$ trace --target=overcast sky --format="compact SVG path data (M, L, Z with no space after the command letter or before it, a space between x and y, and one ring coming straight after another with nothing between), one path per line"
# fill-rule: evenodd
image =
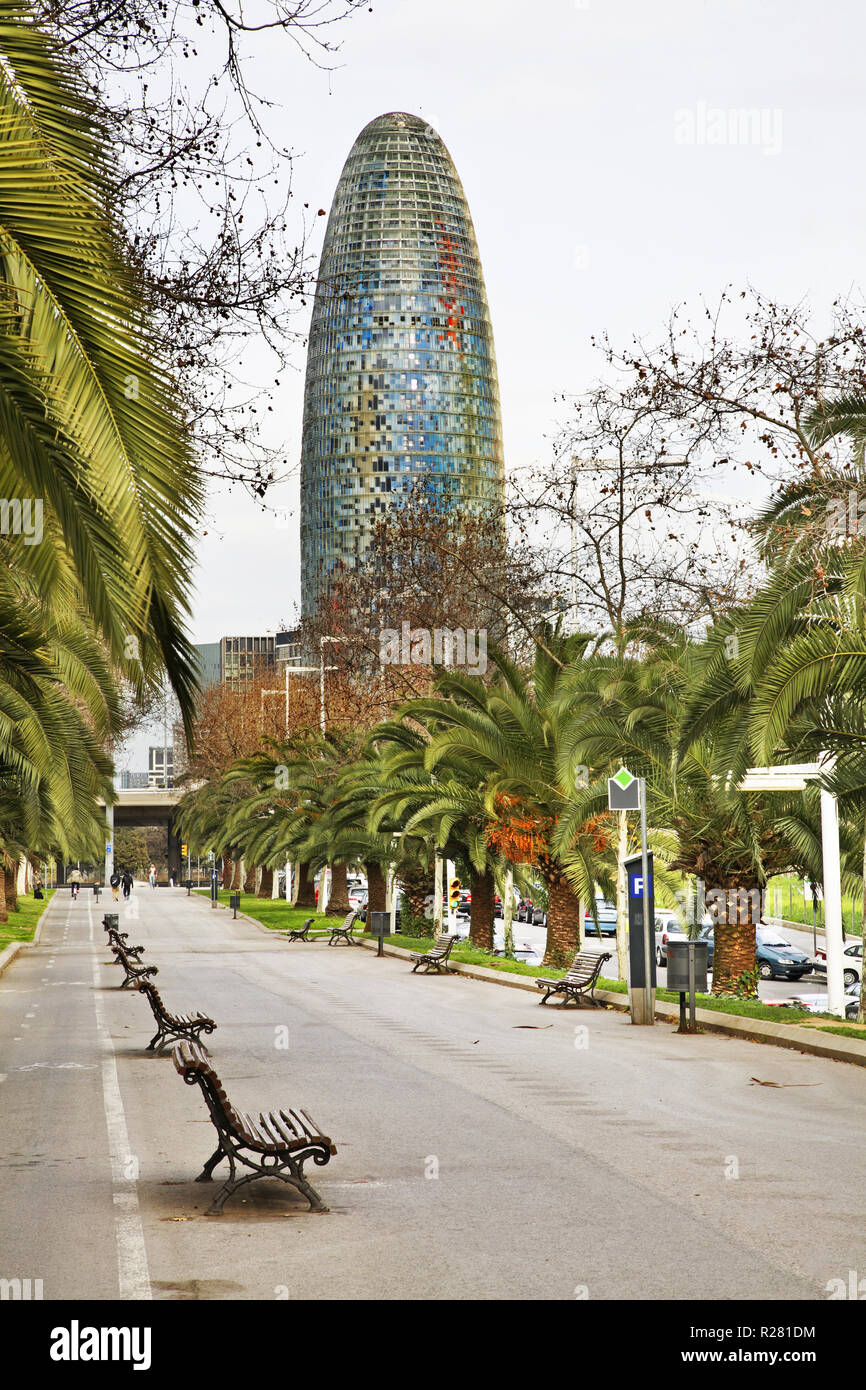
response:
M376 115L396 108L419 114L435 126L451 153L467 195L478 238L494 329L503 412L506 469L544 458L564 409L555 396L584 389L602 370L589 338L607 329L615 343L660 331L673 303L715 298L726 283L746 283L788 302L809 298L820 328L834 294L861 287L864 182L863 13L849 0L659 0L533 0L377 0L341 26L342 49L330 74L305 63L288 44L273 44L251 73L252 85L277 104L270 127L300 154L293 173L297 202L328 209L343 163L359 130ZM199 555L192 637L197 641L275 629L281 619L291 619L300 597L298 479L273 500L290 511L287 523L262 514L242 490L214 497ZM304 350L299 344L293 373L285 373L272 433L294 461L300 454ZM730 111L758 112L750 140L717 143ZM318 253L326 219L314 225Z

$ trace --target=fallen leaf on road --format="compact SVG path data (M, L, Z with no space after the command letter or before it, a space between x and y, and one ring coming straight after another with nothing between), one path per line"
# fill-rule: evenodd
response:
M816 1086L823 1083L781 1083L770 1080L762 1080L751 1076L751 1082L763 1086L778 1088L797 1086Z
M543 1030L554 1027L552 1025L530 1025L513 1025L513 1029L524 1029Z

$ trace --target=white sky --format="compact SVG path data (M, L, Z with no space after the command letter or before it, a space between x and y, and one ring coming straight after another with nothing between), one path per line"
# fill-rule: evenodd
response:
M675 302L715 299L726 282L746 283L788 302L808 297L820 323L833 296L862 284L864 181L863 13L849 0L660 0L411 0L374 0L373 8L344 23L337 69L328 74L304 62L288 43L274 45L250 71L251 85L279 105L269 118L276 136L299 152L293 176L297 204L328 209L343 163L360 128L381 112L399 108L422 115L439 131L457 166L475 224L488 292L498 360L507 468L544 460L565 407L554 397L585 388L602 369L589 337L605 330L623 345L634 332L654 338ZM211 642L223 634L271 631L300 604L298 480L272 500L292 511L287 527L262 514L241 489L214 497L200 550L192 639ZM752 144L683 144L675 137L689 111L698 123L716 108L763 110L764 136ZM272 438L296 461L300 453L304 352L299 344L293 373L284 373ZM318 253L326 218L314 225Z

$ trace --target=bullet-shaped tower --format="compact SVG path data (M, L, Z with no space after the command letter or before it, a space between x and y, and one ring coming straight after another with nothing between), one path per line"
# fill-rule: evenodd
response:
M397 112L379 116L362 130L348 156L335 193L325 235L308 347L302 443L301 520L303 614L314 614L335 564L362 557L377 515L419 487L440 506L472 510L503 505L504 475L500 406L492 330L477 244L465 194L447 149L436 132L419 117Z

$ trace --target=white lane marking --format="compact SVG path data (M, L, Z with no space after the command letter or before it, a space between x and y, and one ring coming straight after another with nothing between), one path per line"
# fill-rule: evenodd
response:
M104 1054L102 1065L103 1098L109 1145L109 1153L112 1175L120 1300L151 1300L152 1296L144 1237L140 1214L136 1179L137 1163L131 1154L124 1108L119 1084L113 1043L107 1028L102 997L99 962L94 958L92 965L96 1019ZM91 904L88 899L87 909L92 932Z
M4 1082L6 1079L6 1073L0 1073L0 1083Z

